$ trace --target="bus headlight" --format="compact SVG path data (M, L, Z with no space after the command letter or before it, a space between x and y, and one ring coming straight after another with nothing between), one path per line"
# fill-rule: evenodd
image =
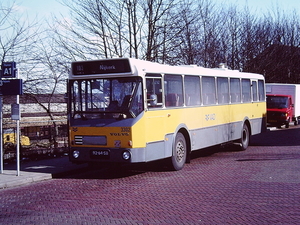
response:
M79 151L75 150L73 152L73 157L76 159L79 157L80 153Z
M131 155L129 151L124 151L122 154L123 159L127 161L128 160L131 158Z

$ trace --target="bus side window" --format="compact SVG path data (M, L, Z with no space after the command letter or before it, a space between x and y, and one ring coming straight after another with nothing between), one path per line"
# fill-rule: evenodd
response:
M241 96L240 79L238 78L230 78L230 95L231 103L240 103L241 101Z
M258 87L259 101L265 101L265 94L264 85L264 81L262 80L258 80Z
M203 100L203 105L212 105L216 104L216 92L215 77L204 77L206 76L202 77L202 82Z
M167 107L170 106L170 107L183 106L183 85L182 76L180 75L169 75L169 74L164 76L165 97L165 102Z
M256 81L252 81L252 87L251 85L252 89L252 100L254 101L258 101L257 93L258 95L257 90L257 82Z
M196 76L185 76L184 78L185 96L185 105L187 106L191 106L200 105L201 103L200 81L200 77Z
M225 104L229 103L229 91L228 78L218 77L217 80L217 85L218 99L218 103L221 104Z
M251 102L251 88L250 79L242 79L242 101L243 103L247 102Z
M149 108L153 108L162 107L162 79L160 74L147 74L146 77L146 91L147 105Z

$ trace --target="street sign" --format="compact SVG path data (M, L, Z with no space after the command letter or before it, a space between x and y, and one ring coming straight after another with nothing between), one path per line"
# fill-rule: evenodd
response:
M13 79L9 80L0 80L0 96L11 95L22 95L23 93L23 86L22 79Z
M3 62L1 66L1 78L16 78L16 73L17 71L16 66L16 62Z
M20 105L16 103L12 103L14 104L11 104L11 119L14 120L20 120Z

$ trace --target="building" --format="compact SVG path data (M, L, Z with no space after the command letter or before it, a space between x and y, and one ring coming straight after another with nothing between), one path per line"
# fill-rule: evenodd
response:
M33 95L25 94L20 96L19 100L20 104L20 111L21 115L20 122L21 134L27 136L32 140L39 140L46 139L51 140L56 130L59 137L67 137L67 130L66 126L67 122L67 105L63 94L56 94L52 95L48 94ZM16 96L2 96L3 100L3 128L4 132L12 132L16 127L16 121L11 119L11 104L16 103Z

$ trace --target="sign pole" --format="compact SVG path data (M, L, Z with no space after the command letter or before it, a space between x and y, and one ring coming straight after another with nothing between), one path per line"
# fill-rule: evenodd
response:
M1 164L0 169L0 173L3 174L3 167L4 159L3 155L4 157L3 151L4 153L3 148L3 140L2 125L3 120L2 122L3 115L2 110L2 96L0 96L0 138L1 136L0 141L0 159L1 157L0 162ZM1 81L1 77L0 79Z
M16 96L17 100L16 98L17 104L17 119L16 117L17 129L16 133L17 137L16 139L17 149L17 176L20 176L20 110L19 99L19 95ZM20 71L17 71L17 78L16 76L17 80L19 76L18 72Z
M17 139L16 137L17 151L17 176L20 176L20 118L18 118L17 121L17 129L16 133ZM17 104L19 107L19 95L17 95ZM18 112L20 116L20 111L18 111Z

